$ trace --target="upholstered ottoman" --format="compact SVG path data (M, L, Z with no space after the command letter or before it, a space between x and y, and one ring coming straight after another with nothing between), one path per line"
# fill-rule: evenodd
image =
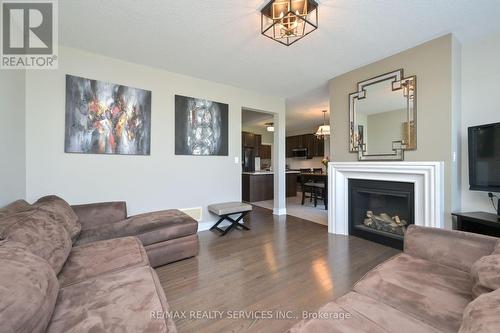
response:
M228 202L224 203L213 204L208 206L208 210L212 213L220 217L217 223L212 226L209 230L216 230L221 232L221 237L225 235L234 228L241 228L245 230L250 230L249 228L240 222L252 209L251 205L239 202ZM225 229L222 229L218 227L225 219L232 223ZM237 219L233 219L230 215L235 215L240 213L240 215Z
M82 226L81 232L75 243L75 246L113 238L134 236L140 239L146 250L151 266L156 267L197 255L199 250L197 231L198 227L198 222L179 210L168 210L148 213L127 217L126 202L110 202L72 206Z

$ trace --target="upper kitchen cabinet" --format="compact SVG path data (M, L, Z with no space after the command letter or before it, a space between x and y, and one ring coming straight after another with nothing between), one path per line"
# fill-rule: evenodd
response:
M293 150L298 149L307 148L307 158L320 157L324 156L324 139L319 139L313 134L305 134L303 135L290 136L286 138L286 157L293 157Z
M323 157L325 152L324 145L325 147L325 143L324 138L319 138L315 136L317 135L312 135L312 140L311 148L313 156L318 157Z
M253 148L255 153L255 157L260 157L260 153L259 153L262 140L262 136L260 135L248 132L242 132L242 144L243 148Z
M299 140L299 136L289 136L291 137L286 137L286 157L293 157L293 149L299 148L300 147Z
M259 151L261 159L271 159L271 145L260 145Z

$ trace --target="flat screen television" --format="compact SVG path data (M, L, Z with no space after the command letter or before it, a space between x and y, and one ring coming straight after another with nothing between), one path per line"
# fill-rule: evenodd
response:
M474 190L492 192L500 192L500 123L471 127L468 130L469 164L469 179L470 189Z

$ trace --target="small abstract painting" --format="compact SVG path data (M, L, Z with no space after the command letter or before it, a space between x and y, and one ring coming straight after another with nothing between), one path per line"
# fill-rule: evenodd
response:
M66 75L66 115L65 138L65 152L70 153L103 154L136 155L150 155L151 127L151 92L144 90L70 75Z
M175 155L222 156L228 156L228 105L207 100L175 95Z

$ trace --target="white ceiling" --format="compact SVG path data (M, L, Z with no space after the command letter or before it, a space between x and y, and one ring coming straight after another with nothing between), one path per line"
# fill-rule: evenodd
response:
M245 129L259 129L259 131L265 131L266 123L272 123L274 119L273 115L271 114L249 110L244 109L242 112L242 127Z
M61 44L129 61L148 65L188 75L287 98L290 111L288 121L292 127L293 120L307 109L321 115L320 109L324 107L327 95L319 96L318 89L325 91L325 83L335 76L450 32L455 33L462 42L500 30L500 0L321 0L319 10L319 30L290 47L286 47L260 35L260 10L265 0L105 0L59 0L60 36ZM307 97L307 91L318 98L307 105L297 97Z

